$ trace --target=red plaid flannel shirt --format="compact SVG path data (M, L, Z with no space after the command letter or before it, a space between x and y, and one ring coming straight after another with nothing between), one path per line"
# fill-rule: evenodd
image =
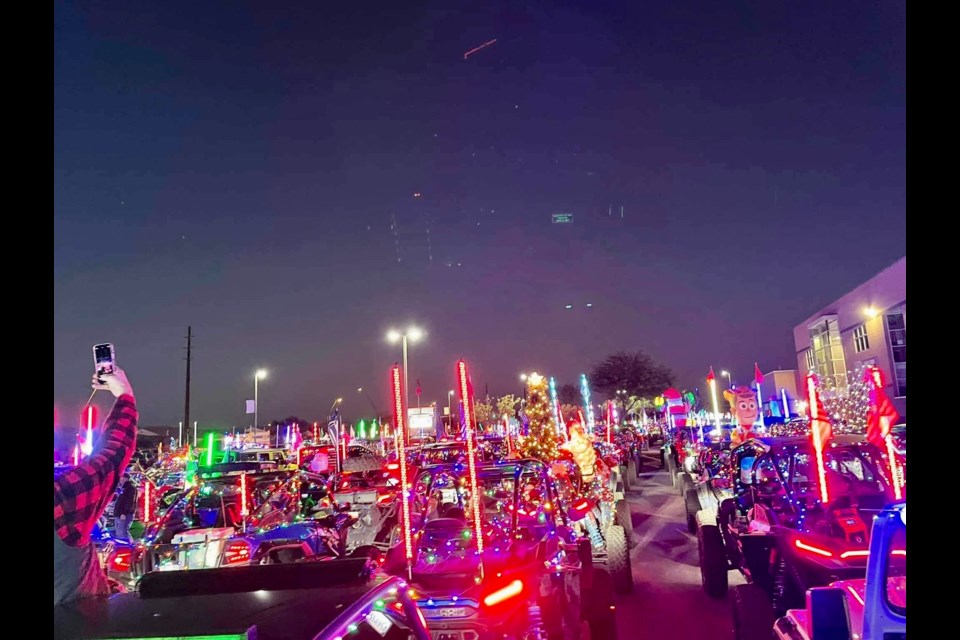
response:
M135 449L136 431L138 416L134 396L125 393L117 399L94 448L96 452L79 465L65 472L54 480L54 528L63 541L70 546L82 546L88 543L92 529L116 491L122 472L127 466Z

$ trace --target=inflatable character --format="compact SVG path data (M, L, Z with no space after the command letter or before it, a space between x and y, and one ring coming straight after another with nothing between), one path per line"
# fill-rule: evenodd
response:
M580 470L583 481L588 484L593 481L596 474L596 453L593 447L591 436L585 433L580 423L570 423L569 428L569 440L558 447L569 451Z
M731 411L737 422L737 426L731 434L731 441L735 445L745 441L753 436L753 427L759 416L756 393L751 389L744 386L739 386L731 390L723 390L724 397L730 403Z

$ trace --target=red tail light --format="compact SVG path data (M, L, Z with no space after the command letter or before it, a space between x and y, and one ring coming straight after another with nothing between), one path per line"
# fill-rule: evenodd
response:
M804 542L798 539L799 540L795 540L795 546L799 549L824 557L833 557L833 553L830 551Z
M113 551L110 555L108 561L109 570L119 572L123 572L130 571L132 566L132 549L128 548L121 548Z
M226 565L245 563L250 560L250 546L248 542L243 540L236 540L228 543L223 554L223 564Z
M523 583L519 580L515 580L503 588L501 588L484 597L483 601L484 605L491 607L519 595L523 592Z
M386 469L389 470L398 470L401 466L397 463L390 463L386 465Z
M393 498L393 496L389 494L382 494L384 495L380 495L377 499L377 504L382 504L390 502Z

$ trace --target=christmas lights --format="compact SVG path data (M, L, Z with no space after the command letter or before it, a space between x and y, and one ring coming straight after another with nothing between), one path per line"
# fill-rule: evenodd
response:
M553 417L553 405L548 399L548 385L546 379L537 373L533 373L527 377L527 401L524 411L528 421L528 431L520 446L522 456L541 460L548 463L558 457L558 439L557 430Z

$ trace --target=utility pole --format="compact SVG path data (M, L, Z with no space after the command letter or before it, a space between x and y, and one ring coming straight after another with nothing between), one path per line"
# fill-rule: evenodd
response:
M185 400L184 417L183 424L190 425L190 379L191 371L192 327L188 325L187 343L186 352L187 350L186 364ZM182 446L182 442L177 443Z

